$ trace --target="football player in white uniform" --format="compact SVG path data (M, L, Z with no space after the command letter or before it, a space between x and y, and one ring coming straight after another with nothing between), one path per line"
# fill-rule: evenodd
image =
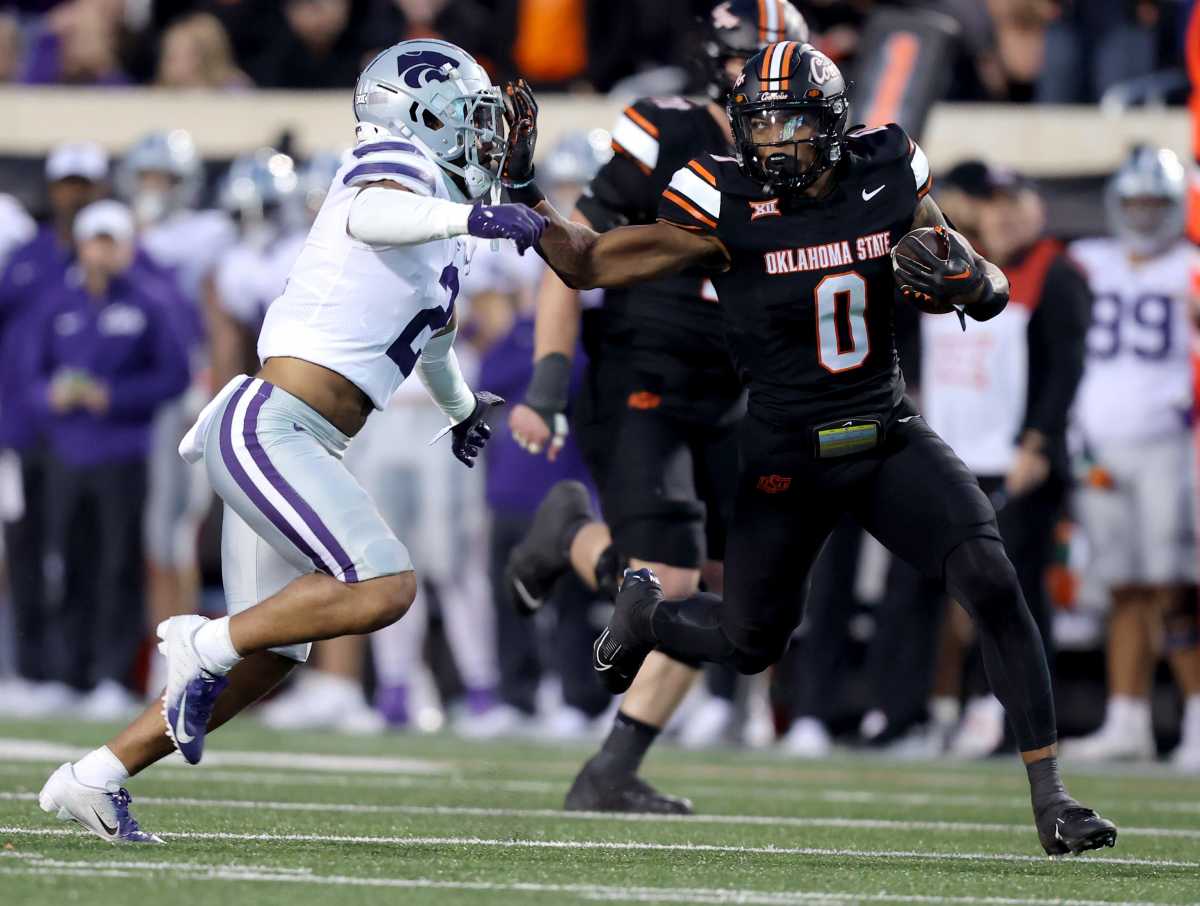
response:
M300 179L291 157L271 148L261 148L235 159L221 184L218 203L238 222L239 240L219 261L206 305L211 339L214 384L218 387L253 364L256 341L268 307L282 291L288 275L305 242L312 220L303 218Z
M417 582L409 554L340 460L351 438L414 370L447 416L453 454L470 467L491 433L484 418L502 399L467 387L453 352L458 269L464 262L463 236L512 240L525 250L539 239L547 221L523 206L481 203L504 171L503 106L499 91L472 57L446 41L420 40L399 43L377 56L362 73L354 94L359 144L339 171L282 294L268 309L257 349L263 364L255 377L237 376L208 405L180 447L185 458L204 462L209 479L225 506L222 543L223 581L230 615L211 621L197 615L175 616L158 627L168 661L168 679L161 706L153 705L106 745L55 771L39 794L42 809L112 842L156 842L131 816L124 781L177 748L190 764L201 760L206 734L271 689L306 657L312 641L373 631L401 618L413 601Z
M134 211L141 246L157 265L173 273L192 308L179 316L186 331L196 377L204 339L202 311L204 295L218 261L232 247L237 235L231 218L222 211L196 209L203 180L202 165L190 135L182 130L150 133L136 142L125 155L115 173L115 188ZM168 617L194 610L196 535L208 502L207 486L198 470L189 469L176 453L179 442L207 397L202 387L194 384L190 392L161 407L155 419L150 456L150 478L144 525L146 551L149 563L148 609L153 625ZM162 673L161 660L151 675Z
M1195 249L1183 237L1186 184L1183 166L1171 151L1142 146L1135 151L1110 182L1106 200L1113 236L1074 242L1070 253L1086 271L1095 297L1085 373L1076 406L1076 422L1086 449L1102 478L1079 492L1079 510L1091 557L1087 572L1112 596L1107 650L1109 695L1104 723L1096 733L1063 746L1076 759L1102 760L1155 757L1149 692L1159 635L1165 627L1165 649L1186 702L1183 739L1175 761L1200 769L1200 637L1193 586L1196 578L1193 505L1194 461L1189 419L1193 404L1189 319L1191 275L1197 264Z

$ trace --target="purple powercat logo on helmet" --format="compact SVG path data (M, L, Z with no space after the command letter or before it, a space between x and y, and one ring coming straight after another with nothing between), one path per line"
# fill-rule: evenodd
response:
M397 57L398 74L406 86L420 88L432 81L447 81L449 77L440 70L446 65L457 68L459 61L445 54L430 50L404 52Z

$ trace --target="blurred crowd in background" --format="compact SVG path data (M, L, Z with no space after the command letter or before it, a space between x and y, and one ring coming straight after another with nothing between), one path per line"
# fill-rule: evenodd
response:
M539 89L608 92L630 78L662 94L695 87L697 74L686 52L696 22L712 8L706 0L282 0L276 4L247 0L1 0L0 5L0 82L111 86L150 84L162 87L243 90L253 87L303 89L349 88L367 59L394 41L432 36L456 43L481 60L496 77L524 76ZM947 17L962 36L962 50L954 68L950 98L982 101L1094 102L1113 86L1135 76L1158 99L1182 101L1186 85L1170 75L1183 57L1182 34L1192 0L810 0L799 5L814 31L814 43L840 64L852 64L869 14L885 8L926 8Z
M152 627L172 613L220 613L219 512L201 473L178 459L177 441L216 387L256 366L255 340L265 309L281 290L344 150L333 148L300 161L275 148L248 150L210 181L191 136L180 130L151 133L114 158L87 140L55 147L44 161L45 201L36 221L0 183L0 512L4 525L5 606L0 607L0 713L120 719L161 686ZM1185 168L1173 153L1147 145L1104 188L1107 217L1092 224L1093 238L1060 234L1032 181L985 161L937 161L936 198L959 227L1010 276L1014 301L1001 319L963 334L954 319L898 312L904 374L930 421L961 454L999 510L1004 536L1054 660L1061 723L1080 758L1146 758L1175 745L1178 765L1200 771L1200 638L1195 586L1191 336L1195 251L1184 237ZM320 643L308 670L258 712L271 726L363 732L452 728L466 735L529 734L558 740L603 733L613 703L590 671L590 647L609 606L570 577L532 622L516 616L502 570L546 490L560 478L588 478L572 445L553 463L531 459L499 425L482 470L465 472L442 447L426 445L444 418L413 381L358 436L346 460L412 552L423 587L409 616L370 638ZM521 72L542 86L600 92L651 70L657 91L686 86L683 32L709 2L597 3L575 0L287 0L281 3L28 0L0 18L0 72L11 81L250 90L254 86L348 89L364 59L383 43L431 33L462 44L500 73ZM669 729L686 745L778 743L797 757L826 755L837 738L916 755L984 756L1006 747L1002 711L987 689L964 613L849 523L836 532L817 567L807 618L784 661L772 673L746 679L712 669ZM1182 2L1007 0L928 2L962 23L962 61L952 98L1097 102L1113 85L1154 79L1153 99L1184 99ZM540 259L482 245L462 281L458 351L471 384L519 402L532 372L534 302L544 274ZM600 127L542 149L539 174L564 211L612 150ZM801 3L822 48L850 60L864 16L877 2ZM1034 430L1046 443L1013 444Z

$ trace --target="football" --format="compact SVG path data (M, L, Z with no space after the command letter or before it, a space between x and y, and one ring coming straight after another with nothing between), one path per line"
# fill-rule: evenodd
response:
M934 227L922 227L905 234L892 249L892 257L894 270L899 258L904 257L914 260L919 260L916 251L916 245L922 245L942 261L947 261L950 254L950 243L945 231ZM934 314L944 314L954 310L953 306L947 302L912 297L911 302L922 311ZM902 277L897 273L897 282L898 290L903 281Z

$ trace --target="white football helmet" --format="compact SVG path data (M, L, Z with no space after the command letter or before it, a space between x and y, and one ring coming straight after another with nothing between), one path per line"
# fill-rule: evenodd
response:
M445 41L421 39L401 42L380 53L363 71L355 88L354 111L357 120L386 135L416 141L429 151L444 172L451 195L462 200L478 198L499 187L498 174L503 151L504 133L503 105L499 89L493 85L484 69L464 50Z
M203 181L202 163L189 133L181 129L168 131L152 132L139 139L124 156L116 172L115 182L118 194L131 205L140 223L153 223L176 211L193 207L197 202ZM143 187L141 180L142 175L150 172L164 173L170 178L171 186L165 190Z
M1110 180L1105 192L1105 200L1110 229L1122 243L1135 254L1151 256L1166 250L1182 237L1185 229L1187 182L1185 169L1174 152L1168 149L1141 145L1136 147Z

